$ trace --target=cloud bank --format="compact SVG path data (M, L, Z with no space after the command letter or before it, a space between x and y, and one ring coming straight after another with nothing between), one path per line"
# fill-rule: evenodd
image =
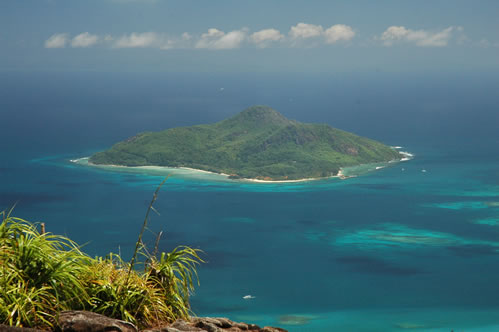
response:
M211 28L199 35L185 32L178 36L172 36L165 33L152 32L134 32L120 36L96 35L85 32L79 34L71 38L68 33L56 33L49 37L44 43L45 48L63 48L69 46L73 48L86 48L98 46L116 49L136 48L175 49L201 49L222 50L235 49L246 47L266 48L271 47L318 47L336 44L349 46L357 33L351 26L344 24L336 24L326 28L320 25L300 22L290 28L286 35L277 29L273 28L264 29L251 33L247 27L227 32L216 28ZM451 26L441 30L427 30L423 29L415 30L401 26L390 26L385 31L371 39L385 46L391 46L397 44L402 44L423 47L446 47L453 41L458 45L469 39L464 35L462 27ZM482 41L482 47L486 47L487 43Z
M351 26L343 24L337 24L325 29L321 25L317 25L304 23L300 23L290 28L288 35L293 42L293 46L303 45L304 40L311 40L315 41L315 45L322 43L329 44L334 44L340 42L347 42L353 39L356 34Z
M440 31L433 32L421 29L422 30L412 30L402 26L391 26L381 34L380 39L385 46L391 46L397 43L404 43L415 44L416 46L429 47L443 47L448 45L454 31L462 31L462 27L449 27Z

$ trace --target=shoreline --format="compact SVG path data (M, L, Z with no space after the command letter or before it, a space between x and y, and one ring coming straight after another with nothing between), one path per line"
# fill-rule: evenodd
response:
M170 169L177 170L184 170L196 172L201 173L216 175L222 176L227 178L231 175L223 173L219 173L198 169L187 167L180 167L158 166L153 165L135 166L129 166L109 164L95 164L88 161L87 165L94 167L108 167L128 169L134 169L157 170L166 170ZM77 163L82 160L87 160L91 157L85 157L77 159L73 160L69 160L72 162Z
M129 166L108 164L104 165L94 164L89 161L89 157L81 157L83 158L71 159L69 161L77 164L103 168L107 167L124 169L149 170L164 171L169 169L174 170L181 170L190 171L196 173L201 173L223 177L224 179L237 182L262 183L270 184L275 183L294 183L307 182L337 178L341 180L355 177L358 175L346 175L341 167L337 174L329 177L308 178L289 180L265 180L254 178L248 178L230 179L230 175L225 173L220 173L187 167L179 167L157 166L152 165L138 166ZM392 160L385 163L389 164L393 164L406 161L413 159L414 155L408 152L402 151L398 152L404 157L399 160ZM385 166L376 166L375 170L383 169L389 165ZM370 164L361 164L363 165L350 166L352 167L356 167ZM401 147L393 147L397 149L401 149Z
M235 181L251 182L260 183L289 183L306 182L319 180L323 180L333 178L337 178L344 179L349 178L344 175L343 174L341 168L340 171L335 175L327 177L315 178L308 178L292 180L269 180L253 179L247 178L235 179Z
M202 173L220 176L224 177L226 179L237 182L267 183L289 183L304 182L328 179L333 178L347 179L355 176L346 176L343 174L341 168L337 175L334 175L329 177L313 178L309 178L290 180L265 180L253 178L246 178L230 179L229 176L231 175L224 173L220 173L187 167L179 167L157 166L152 165L140 166L129 166L109 164L95 164L88 161L90 157L81 157L83 158L71 159L69 160L70 162L80 164L81 161L86 160L86 165L93 167L100 167L104 168L106 167L128 169L160 170L166 170L170 169L175 170L185 170L194 172L198 173Z

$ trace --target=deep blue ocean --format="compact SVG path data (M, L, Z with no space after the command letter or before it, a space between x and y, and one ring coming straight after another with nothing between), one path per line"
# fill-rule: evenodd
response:
M499 75L482 73L432 73L242 74L47 72L0 72L0 210L8 209L17 202L13 215L32 221L45 222L49 232L66 235L84 246L91 256L117 252L129 260L151 196L165 174L104 170L72 163L68 160L88 156L136 133L219 121L255 104L269 105L289 118L305 122L320 122L395 146L414 154L414 159L346 180L334 179L292 184L254 184L220 180L216 178L173 175L164 186L155 205L160 214L152 216L146 241L152 245L157 232L164 230L160 250L170 250L181 243L204 250L207 262L199 268L200 285L191 301L195 314L229 317L234 320L284 327L290 331L499 331Z

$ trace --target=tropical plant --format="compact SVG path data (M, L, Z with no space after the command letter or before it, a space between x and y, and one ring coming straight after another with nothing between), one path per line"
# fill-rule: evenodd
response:
M173 314L177 318L185 318L189 316L189 298L194 289L195 280L199 286L199 283L196 268L199 263L204 261L199 256L200 250L184 246L176 248L169 253L162 253L159 260L153 257L148 264L148 280L154 284L156 288L163 288L167 297L167 303L171 306Z
M94 260L93 264L89 266L88 273L83 276L90 298L88 310L114 318L125 320L141 326L150 326L168 322L174 320L174 314L166 300L167 296L163 289L156 287L156 285L148 280L146 275L140 273L135 270L128 274L129 263L123 262L121 258L117 255L111 255L106 258L98 258Z
M0 295L0 320L11 325L22 326L53 325L55 314L59 311L74 308L83 308L88 298L85 288L79 276L87 267L90 261L88 257L82 253L74 242L65 237L38 233L36 225L22 219L13 217L9 213L1 212L2 222L0 226L0 287L2 291Z
M126 262L118 255L111 253L104 257L91 258L82 252L76 243L65 237L38 232L37 225L19 218L12 217L10 212L1 212L2 220L0 227L0 323L16 326L41 327L54 327L57 313L63 310L75 310L84 309L114 318L125 320L143 327L157 326L171 322L179 318L188 319L190 314L189 297L193 290L197 277L196 266L203 261L199 256L200 250L183 246L176 248L171 253L161 253L159 258L149 253L142 241L142 235L147 225L150 210L165 179L156 190L148 210L130 263ZM143 257L144 270L140 273L136 267L137 257Z

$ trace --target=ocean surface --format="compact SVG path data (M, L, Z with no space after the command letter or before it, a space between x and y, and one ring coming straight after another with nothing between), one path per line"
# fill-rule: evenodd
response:
M291 74L203 74L59 72L0 72L0 210L9 209L17 202L13 215L32 221L44 221L49 232L66 235L83 245L89 255L105 255L112 250L129 259L153 192L165 175L162 171L113 170L74 164L69 160L88 156L138 132L219 121L255 104L267 104L292 119L307 122L321 122L413 152L414 159L345 180L333 179L287 184L242 183L191 172L173 174L161 191L155 206L160 214L151 217L146 242L153 245L156 232L164 231L160 249L167 251L181 244L203 249L207 263L199 268L200 285L191 301L195 314L229 317L234 320L284 327L290 331L499 331L499 93L498 74L470 73L395 74L391 73Z

